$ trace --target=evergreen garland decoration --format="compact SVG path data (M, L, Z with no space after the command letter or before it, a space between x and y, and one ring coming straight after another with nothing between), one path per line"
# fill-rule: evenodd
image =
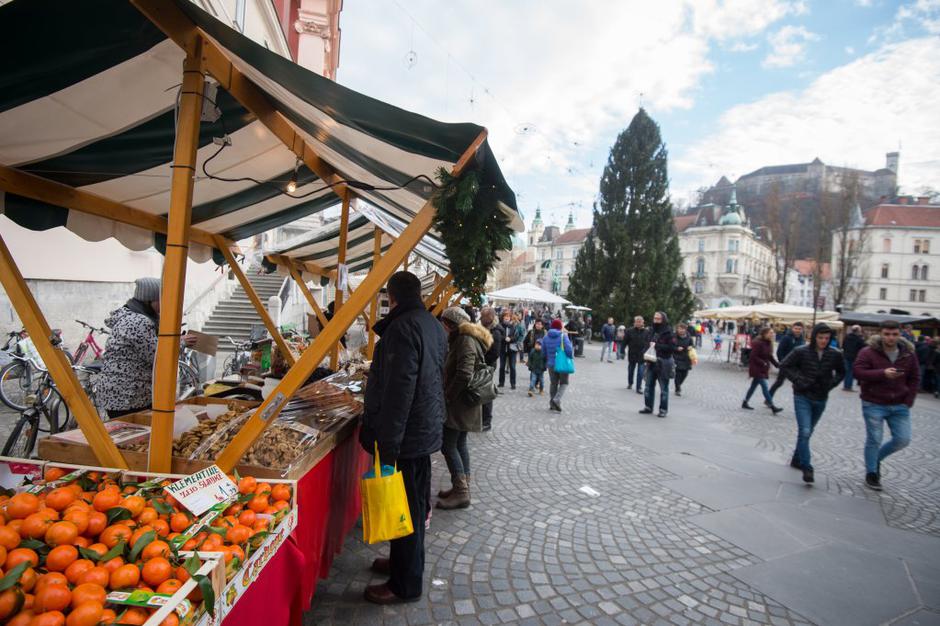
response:
M436 212L433 225L443 241L449 261L454 286L476 306L481 304L488 276L498 259L498 252L512 248L510 221L499 207L496 187L492 185L481 185L479 174L471 169L459 177L452 176L445 168L439 168L436 175L440 185L432 199Z

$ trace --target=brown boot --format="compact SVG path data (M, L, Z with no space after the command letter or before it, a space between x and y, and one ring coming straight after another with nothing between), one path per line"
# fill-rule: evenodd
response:
M439 500L436 507L443 510L447 510L470 507L470 500L469 487L467 477L463 475L459 475L454 478L454 485L451 494L447 497Z
M453 488L454 482L452 477L452 485L450 489L440 489L437 495L440 498L448 498L452 494L454 487ZM469 485L471 477L470 475L464 475L467 480L468 488L469 490Z

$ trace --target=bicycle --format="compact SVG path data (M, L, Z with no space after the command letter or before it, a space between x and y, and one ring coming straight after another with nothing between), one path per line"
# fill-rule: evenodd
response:
M199 374L198 364L195 351L185 346L181 346L177 378L177 400L184 400L199 394L201 390L201 384Z
M110 334L108 330L104 328L96 328L76 318L75 322L88 329L88 333L84 340L79 345L75 352L73 362L75 364L80 364L83 360L90 349L94 354L94 361L100 360L104 353L104 349L99 346L94 337L94 333L97 332L106 335Z
M67 405L55 386L47 370L43 369L38 363L32 362L31 366L40 372L37 392L28 396L28 406L22 411L18 420L6 441L0 455L21 458L29 458L33 454L39 432L57 433L70 423L71 416ZM49 428L42 428L43 417Z
M223 378L230 375L240 375L243 367L249 363L251 358L251 350L252 342L248 341L240 343L236 342L230 335L224 339L234 347L234 353L227 358L223 366L222 376Z
M19 411L25 410L28 405L26 398L33 393L38 393L37 378L34 374L34 370L46 371L39 365L40 361L35 347L28 336L17 341L15 351L8 351L7 354L12 360L0 369L0 401L12 409ZM53 345L58 347L62 345L61 330L55 329L50 340ZM63 350L71 364L74 358L68 351ZM13 333L9 333L10 342L12 342Z

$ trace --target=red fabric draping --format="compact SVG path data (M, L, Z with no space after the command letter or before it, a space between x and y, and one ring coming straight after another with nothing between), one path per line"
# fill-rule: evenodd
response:
M240 626L250 624L288 625L297 626L301 624L303 611L306 605L302 604L301 589L295 574L304 567L304 556L290 536L267 563L256 579L232 608L223 621L223 626Z

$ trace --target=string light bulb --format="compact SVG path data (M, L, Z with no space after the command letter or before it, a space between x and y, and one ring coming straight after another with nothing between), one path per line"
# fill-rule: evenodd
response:
M296 160L294 169L291 177L286 187L287 193L294 193L297 188L297 181L298 171L301 164L299 156Z

